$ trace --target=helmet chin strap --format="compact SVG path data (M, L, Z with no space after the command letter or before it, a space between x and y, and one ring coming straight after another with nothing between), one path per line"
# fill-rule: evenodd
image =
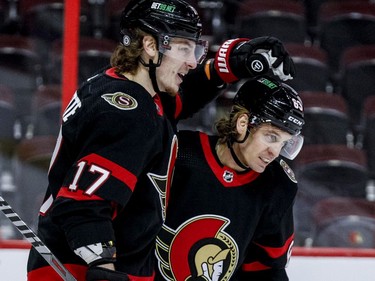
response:
M142 65L149 68L149 76L153 86L154 91L158 94L162 93L161 92L158 86L156 78L156 68L160 66L162 60L163 54L159 52L158 61L156 64L151 60L153 59L149 59L149 63L148 64L144 62L144 61L141 57L140 59L140 63L141 61Z
M250 132L247 128L246 134L244 138L245 139L239 140L241 141L233 140L233 139L228 141L227 144L228 147L230 151L232 157L235 162L238 166L246 171L249 171L250 169L251 168L247 166L243 163L241 161L237 156L233 148L233 142L242 143L244 143L248 137L250 133Z

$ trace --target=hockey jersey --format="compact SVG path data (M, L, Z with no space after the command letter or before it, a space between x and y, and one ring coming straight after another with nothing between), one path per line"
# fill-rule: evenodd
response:
M181 131L178 136L179 140L179 149L165 222L157 239L156 255L158 259L158 269L157 280L181 281L192 280L258 280L267 281L276 280L280 281L288 280L285 270L293 243L293 221L292 208L297 189L296 181L293 172L283 160L272 162L261 175L253 171L238 172L221 164L215 152L217 137L198 132Z
M141 85L114 74L114 69L110 69L91 78L74 94L62 117L62 125L49 170L49 184L40 213L38 228L39 236L61 262L65 264L79 280L84 280L85 262L73 252L73 249L99 242L116 241L117 255L117 269L127 273L132 276L152 278L154 270L154 241L165 217L166 200L168 196L173 164L177 153L177 141L173 127L166 116L159 96L152 97ZM48 265L35 250L31 249L28 264L29 280L44 280L40 269ZM52 278L56 275L51 269L51 275L46 275L47 280L61 280Z

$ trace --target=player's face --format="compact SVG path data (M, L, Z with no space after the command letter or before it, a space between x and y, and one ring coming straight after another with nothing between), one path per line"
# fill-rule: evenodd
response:
M161 65L157 69L156 75L158 84L160 90L168 93L172 95L176 95L183 80L185 75L189 72L189 70L197 67L196 49L196 45L193 41L185 39L179 38L174 38L169 45L169 49L163 51L163 57Z
M243 157L243 162L247 165L253 170L257 172L262 173L265 169L269 163L279 156L281 150L286 143L288 141L292 139L292 135L269 124L262 124L257 128L252 130L250 136L243 144L239 144L239 149L240 151L239 155Z

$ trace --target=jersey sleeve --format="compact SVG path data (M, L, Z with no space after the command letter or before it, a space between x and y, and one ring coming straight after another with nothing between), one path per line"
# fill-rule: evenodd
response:
M58 197L69 197L75 200L85 200L96 199L113 201L119 204L124 204L135 187L139 177L146 167L150 165L156 154L159 149L157 139L157 128L151 118L145 116L143 110L126 113L110 110L94 115L91 122L85 128L76 141L81 142L77 159L65 177L63 187L59 192Z
M201 109L206 105L217 97L221 93L223 88L217 86L214 82L209 80L204 70L205 65L201 64L195 69L190 71L184 79L184 81L181 85L180 94L181 104L182 102L181 110L177 117L177 120L185 119L190 117Z
M99 98L98 103L83 114L77 114L78 121L74 127L79 132L72 137L64 137L64 127L62 133L62 145L71 148L70 152L65 149L64 153L71 153L77 155L66 174L53 206L52 218L61 226L65 233L70 246L73 249L94 243L115 240L112 224L112 219L116 216L116 212L125 206L132 195L139 177L152 162L161 148L157 146L160 141L155 118L152 114L152 108L155 112L155 105L149 101L149 108L144 106L139 99L137 108L124 110L108 103L104 98ZM66 130L67 135L73 125L68 122ZM56 162L59 163L59 154Z
M276 281L286 281L288 278L285 270L289 261L294 241L294 228L293 207L297 186L279 166L274 171L272 177L278 179L276 184L270 190L264 199L266 204L262 217L257 226L255 234L250 244L247 249L246 257L241 268L241 280L253 280Z
M292 207L285 214L280 223L280 225L274 233L269 233L256 237L249 246L247 250L247 254L244 262L241 268L241 280L253 280L276 281L284 281L288 280L285 270L289 260L293 244L294 235L293 228L293 224Z

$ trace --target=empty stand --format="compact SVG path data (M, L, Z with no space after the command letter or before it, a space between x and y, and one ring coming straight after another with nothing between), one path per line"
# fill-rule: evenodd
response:
M34 41L27 37L15 35L0 35L0 83L10 88L15 93L15 105L17 116L21 121L21 124L27 123L31 108L30 107L32 96L36 88L43 83L40 58L34 48Z
M367 155L368 161L368 165L369 171L371 178L375 179L375 121L375 95L366 98L363 108L362 121L361 125L363 134L363 148Z
M80 84L92 76L102 68L106 67L110 65L110 58L118 43L110 39L104 39L106 38L99 39L91 37L81 37L79 45L79 54L78 52L79 59L78 80ZM62 55L62 43L60 39L54 42L50 57L51 57L51 63L49 67L49 79L48 83L55 84L60 84L62 81L61 77Z
M48 57L52 42L62 38L64 29L64 0L24 0L19 1L20 27L21 33L34 39L37 45L37 50L43 61L48 61L50 57ZM79 31L82 36L90 36L93 32L90 20L90 13L87 2L86 0L81 0L80 26Z
M296 230L296 238L297 244L304 245L307 239L312 237L312 216L311 209L320 200L334 196L357 198L365 198L366 194L366 185L368 180L366 156L364 151L354 148L350 148L345 145L333 145L322 144L318 145L304 145L300 153L292 164L299 186L297 197L294 207Z
M306 17L308 34L310 35L313 41L317 35L318 15L320 7L323 3L330 2L355 2L353 1L360 2L369 2L369 0L304 0L305 11Z
M24 0L20 1L19 10L20 15L22 19L22 32L28 36L34 37L48 41L52 41L58 38L61 38L63 33L64 11L64 0Z
M16 112L14 102L14 95L11 89L4 85L0 85L0 145L0 154L11 155L13 151L14 147L16 141L15 136Z
M346 99L349 106L349 112L355 126L359 124L364 101L367 97L375 94L375 44L373 45L364 45L347 48L344 52L341 60L340 77L340 85L341 93Z
M239 4L237 21L238 21L236 30L239 36L253 38L261 36L273 36L278 38L284 42L304 43L307 37L305 20L304 7L301 2L291 1L280 1L276 0L262 1L249 0L251 1L243 1Z
M18 190L18 195L20 202L20 207L17 212L25 221L25 222L35 230L37 221L38 212L42 202L46 188L48 184L47 175L49 164L54 148L56 140L56 136L37 136L30 139L22 139L18 145L16 151L16 166L15 171L16 179L16 183Z
M23 33L29 36L36 37L44 40L51 41L62 38L64 18L64 0L22 0L19 4L19 13L22 19L21 24ZM81 1L81 15L80 30L82 35L89 35L91 31L91 28L89 20L88 1Z
M299 92L304 105L304 112L305 124L302 131L305 139L305 145L314 144L341 144L345 145L353 143L353 136L351 128L345 99L339 95L330 94L325 92Z
M366 44L375 44L375 4L363 1L339 1L335 2L329 2L321 4L318 19L318 38L320 46L328 52L328 61L331 68L332 72L338 71L339 63L342 53L346 48L357 45Z
M101 68L109 66L110 62L110 58L117 45L116 41L105 39L98 39L87 37L81 37L80 41L79 60L79 81L83 82L94 74Z
M99 39L102 38L107 37L107 33L110 23L110 3L113 0L105 0L107 1L99 0L81 0L81 4L87 12L86 13L88 17L87 22L88 20L89 33L85 33L91 36ZM81 9L82 12L82 6Z
M326 52L322 49L316 46L306 46L305 44L297 43L288 43L284 45L286 49L293 59L295 65L296 71L296 76L291 80L287 81L288 84L292 86L295 90L300 91L330 91L330 82L329 67L327 61L327 56Z
M209 40L209 47L211 51L216 51L223 41L231 37L231 34L237 32L234 29L236 21L236 17L239 3L239 1L229 1L225 0L217 1L205 1L193 0L189 1L193 6L197 8L197 11L201 18L202 24L202 35L206 37L207 40Z
M60 84L41 85L37 90L34 96L33 104L31 128L27 136L53 135L57 136L59 131L61 118L61 101L62 97Z
M15 33L20 30L17 27L19 19L18 8L18 4L19 0L0 0L0 7L1 27L1 31L2 33L11 34Z
M313 246L324 247L364 248L375 248L375 203L365 199L353 198L332 197L320 201L312 208L312 214L314 225Z
M0 29L2 30L5 24L5 19L6 15L5 15L6 13L5 2L2 0L0 2Z
M35 89L37 85L41 83L41 61L35 49L35 42L31 39L27 37L16 35L8 35L2 34L0 37L0 83L7 85L16 91L22 92L26 90Z
M113 40L119 42L122 40L119 29L120 25L121 14L124 9L130 0L110 0L107 2L109 6L109 27L106 33L106 35L108 38Z
M365 197L366 182L368 178L367 171L367 159L364 151L354 148L347 147L346 145L326 144L305 145L293 163L301 187L306 180L306 183L313 183L316 187L310 190L313 194L319 186L325 191L320 194L354 197Z
M14 181L15 178L13 173L12 160L17 141L15 137L16 113L14 102L14 94L11 89L3 85L0 85L0 194L10 202L14 207L19 206L16 189ZM4 218L0 218L0 239L2 237L10 239L16 239L17 234L14 228L8 220Z

